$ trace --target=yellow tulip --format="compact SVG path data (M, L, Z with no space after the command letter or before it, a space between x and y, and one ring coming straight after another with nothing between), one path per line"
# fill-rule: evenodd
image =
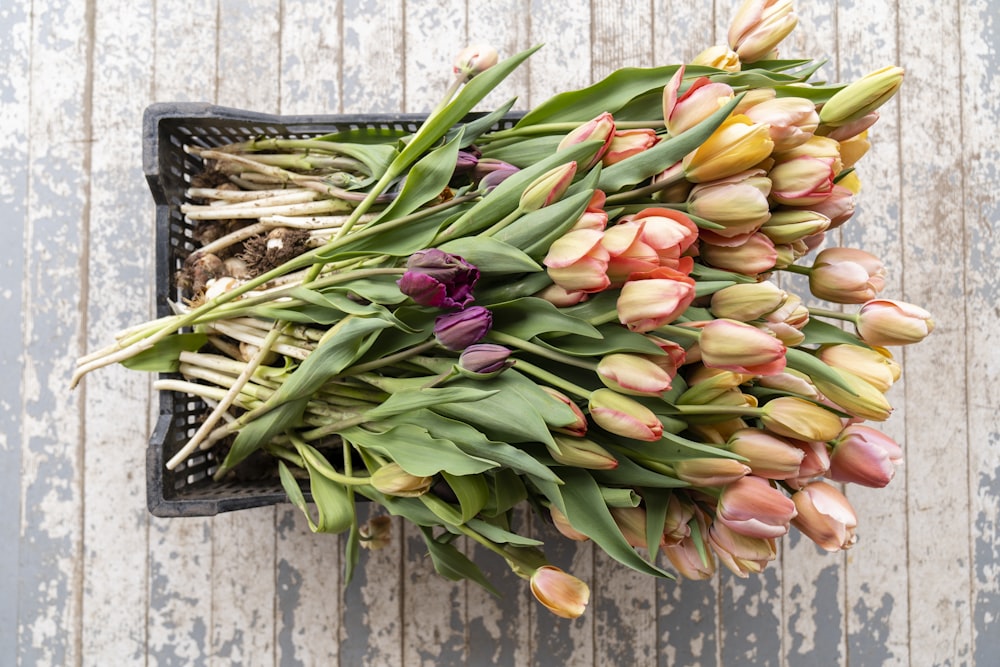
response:
M699 147L683 159L686 180L698 183L726 178L751 168L770 156L774 146L767 124L755 123L745 116L737 115L729 118Z

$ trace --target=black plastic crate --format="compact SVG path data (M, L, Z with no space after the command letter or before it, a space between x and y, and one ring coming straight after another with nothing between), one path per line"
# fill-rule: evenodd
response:
M191 224L180 211L191 177L202 170L201 159L184 152L184 145L213 147L247 140L254 137L306 138L360 128L372 128L410 132L415 131L427 116L414 114L290 116L277 116L200 103L160 103L147 107L143 121L143 169L156 204L156 293L158 318L171 314L167 300L177 301L181 296L174 284L174 276L188 256L197 249ZM220 455L212 449L199 451L171 472L164 463L180 450L197 428L207 406L199 399L172 392L159 392L159 416L147 449L147 504L151 514L162 517L211 516L217 513L287 502L287 497L277 478L263 480L214 482L211 477L218 465ZM497 129L512 127L520 115L511 114L497 125Z

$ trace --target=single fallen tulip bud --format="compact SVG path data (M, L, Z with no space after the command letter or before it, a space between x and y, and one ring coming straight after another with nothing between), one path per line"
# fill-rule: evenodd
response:
M577 171L577 163L573 161L554 168L541 175L525 188L520 198L518 207L521 212L530 212L550 205L561 198L570 185Z
M576 541L589 541L589 537L573 528L568 519L560 510L554 506L550 506L549 510L553 523L558 532L569 539Z
M751 470L747 465L734 459L704 457L706 458L693 458L679 461L673 466L678 479L699 487L715 487L727 485L750 474Z
M642 333L650 331L673 321L683 313L695 298L695 281L685 274L665 267L661 267L647 274L634 275L621 289L617 301L617 310L620 322L633 331Z
M490 45L481 44L467 47L456 56L453 66L454 73L462 80L466 81L494 66L498 61L498 52Z
M656 362L656 358L637 354L615 353L603 356L597 366L596 370L600 380L607 387L621 393L632 395L657 395L670 390L674 375Z
M769 375L782 372L786 364L785 354L786 348L782 342L767 332L744 323L728 319L718 319L708 322L702 329L699 343L703 362L706 366L755 375Z
M856 320L856 328L859 336L868 344L881 347L918 343L933 331L935 324L929 312L915 305L904 302L885 299L877 299L865 303L861 308Z
M795 505L791 499L765 479L754 475L747 475L725 486L720 494L716 511L716 521L723 524L736 533L750 537L766 539L780 537L788 532L791 519L796 515Z
M788 150L808 141L814 134L820 122L813 102L805 98L793 97L782 97L766 101L751 107L742 113L755 122L768 124L771 139L774 143L774 152L780 152Z
M491 376L509 367L512 363L509 359L511 351L504 346L486 343L469 345L460 353L458 365L464 370L475 374Z
M901 374L901 369L898 363L894 361L890 352L883 348L871 348L845 343L821 346L817 353L817 357L826 364L838 369L848 371L863 379L881 391L886 392L899 378Z
M706 77L701 77L692 82L683 94L679 92L684 76L685 68L681 66L663 89L663 113L666 129L671 136L676 136L702 122L735 97L732 87L723 83L713 83Z
M895 94L901 85L904 77L904 70L896 66L887 66L868 74L837 92L821 107L819 115L822 123L836 127L858 120L881 106Z
M367 549L374 550L378 550L387 547L391 542L391 537L392 527L391 518L387 516L381 515L372 518L359 527L360 546Z
M473 301L472 291L480 275L477 267L465 261L462 257L445 252L435 248L415 252L407 261L407 270L397 283L402 293L410 297L418 304L440 308L463 308Z
M736 72L740 71L741 67L739 56L736 52L726 46L718 45L705 49L691 60L690 64L710 67L730 72Z
M728 44L739 56L743 63L752 63L766 58L777 46L797 25L797 18L791 0L745 0L738 10L730 25L728 33Z
M576 403L563 393L545 385L539 385L539 388L546 392L555 400L570 408L576 417L575 421L569 424L559 427L551 428L555 432L578 437L583 437L587 432L588 424L585 416Z
M728 319L744 322L749 322L765 316L779 309L788 300L788 294L771 281L763 281L758 283L747 283L733 285L719 290L712 295L709 307L713 315L721 319Z
M747 428L736 432L730 438L726 446L727 450L746 458L753 475L768 479L782 480L799 475L800 468L805 453L785 439L759 429Z
M768 221L771 215L768 197L771 190L771 182L762 169L754 169L719 180L697 185L690 192L687 199L688 212L724 227L724 229L709 230L716 236L730 238L755 232Z
M854 483L873 488L883 488L893 479L896 468L903 460L903 452L899 445L887 435L873 428L860 424L850 424L833 443L833 451L830 457L830 464L827 476L836 482Z
M391 496L406 497L417 497L429 492L434 478L430 477L413 475L405 471L398 463L391 462L377 469L371 477L371 485L381 493Z
M472 306L463 310L438 316L435 320L434 331L434 336L438 343L447 349L454 351L461 351L474 344L483 338L492 326L492 314L487 308L479 306Z
M770 137L767 125L755 123L743 115L730 115L704 143L683 159L685 178L691 182L700 183L722 179L752 168L772 154L774 144Z
M833 170L834 162L833 158L816 158L809 156L801 156L778 164L768 173L772 183L771 198L778 203L790 206L809 206L822 202L832 193L835 174Z
M779 435L801 440L826 442L833 439L839 434L843 427L841 420L834 412L804 399L793 397L778 397L767 402L762 408L761 421L768 430Z
M811 482L791 496L799 514L791 521L793 525L825 551L832 552L850 548L856 543L855 529L857 525L857 518L853 508L845 496L834 487L824 482Z
M852 248L835 247L825 249L817 255L809 274L809 284L811 293L818 298L837 303L850 304L861 304L875 298L885 285L886 269L879 258L864 251Z
M577 618L583 614L589 601L590 591L586 583L554 566L546 565L537 569L530 577L530 587L533 595L539 602L557 616L570 619Z
M595 118L579 126L567 134L560 142L557 147L557 151L573 145L590 141L599 141L604 142L591 159L582 169L586 170L590 169L602 159L610 147L615 136L615 122L611 113L605 112Z
M777 552L774 538L757 538L743 535L734 531L723 523L716 521L710 526L708 542L722 564L737 576L741 578L747 578L751 573L759 574L764 570L767 564L775 559Z
M596 470L612 470L618 468L618 462L612 454L596 443L586 438L561 435L553 435L554 444L546 443L547 448L551 456L559 463L563 465Z
M649 149L657 143L658 137L653 129L629 129L627 130L616 130L613 135L611 143L601 159L603 166L610 166Z
M633 399L609 389L599 389L592 392L588 406L588 412L595 423L610 433L628 438L645 441L658 441L663 435L663 425L653 412Z

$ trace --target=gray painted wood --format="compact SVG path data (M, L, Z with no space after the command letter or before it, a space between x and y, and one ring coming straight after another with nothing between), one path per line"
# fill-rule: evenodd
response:
M551 559L591 583L594 598L585 617L568 622L546 613L500 561L467 544L505 594L499 602L475 586L444 581L434 574L418 534L395 518L389 548L363 552L355 579L344 586L341 538L315 535L290 507L264 508L210 518L156 519L144 511L144 444L154 411L148 378L112 368L101 370L72 393L66 386L74 357L151 312L152 207L139 165L141 111L152 101L199 100L276 113L425 111L447 85L451 57L466 42L491 41L507 54L544 41L547 46L484 103L484 108L517 95L522 109L566 88L585 86L617 67L677 62L722 39L735 2L502 0L486 5L465 0L317 3L300 0L231 1L12 0L0 10L0 316L7 325L0 370L8 380L0 390L0 607L0 664L339 665L654 665L986 665L999 655L1000 480L998 257L1000 121L1000 0L962 2L826 0L798 4L802 22L785 51L827 58L826 76L844 81L893 62L908 70L903 90L872 132L873 149L859 167L864 185L857 217L828 241L867 248L884 258L890 272L886 291L933 311L939 327L923 345L899 351L905 377L889 394L896 411L884 429L903 443L907 461L887 490L847 489L861 520L859 545L845 555L827 555L793 533L765 575L743 581L725 572L706 582L649 582L616 565L589 544L556 543ZM524 513L518 518L542 539L556 539L544 521Z

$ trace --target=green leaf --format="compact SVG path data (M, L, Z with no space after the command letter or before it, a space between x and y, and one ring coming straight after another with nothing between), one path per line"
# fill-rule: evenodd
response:
M499 140L494 143L487 144L483 149L483 157L503 161L523 169L554 154L565 135L564 132L553 135L525 138L514 138L507 140Z
M490 490L490 498L481 513L485 516L495 517L505 513L527 498L527 490L519 475L510 466L506 466L486 474Z
M580 469L568 468L560 472L566 484L560 489L565 502L567 518L575 529L588 536L610 556L621 563L639 572L665 578L674 579L673 575L645 561L636 552L627 542L616 524L601 495L600 488L591 475Z
M311 495L318 511L318 520L314 527L310 520L310 526L314 532L329 533L340 533L350 528L355 521L355 510L351 495L345 486L329 479L307 463L307 467L309 471Z
M549 338L542 336L532 340L538 344L573 356L588 357L599 357L614 353L628 353L659 356L664 355L663 350L644 335L631 331L617 324L597 326L600 337L581 336L573 334L561 335Z
M460 133L462 138L460 147L464 148L474 143L483 134L502 121L516 102L516 98L512 98L495 110L489 113L468 121L449 130L444 139L449 141Z
M480 272L486 274L492 273L513 274L542 271L542 267L533 259L518 248L498 238L478 236L471 236L451 240L439 246L440 250L460 256L479 268Z
M530 547L544 545L541 541L522 536L489 523L480 519L474 519L468 522L468 527L495 544L509 544L517 546Z
M499 592L486 578L477 565L450 543L442 542L434 538L432 528L421 527L422 535L427 546L436 572L449 580L456 581L467 579L478 584L497 597L501 597Z
M649 561L655 564L657 559L664 530L668 507L668 503L672 493L668 491L643 489L641 493L645 505L646 515L646 537L649 550Z
M347 241L328 252L317 254L318 259L327 261L358 256L386 254L391 256L404 257L429 246L433 241L442 225L460 214L463 207L459 206L423 216L406 224L386 230L381 230L376 234L353 239L349 236Z
M159 341L149 348L121 362L122 366L131 370L165 373L173 373L178 371L180 353L184 351L193 352L206 345L208 338L206 334L198 333L183 333L171 335Z
M571 334L592 338L600 338L601 334L597 329L585 321L567 314L546 300L534 297L524 297L517 300L492 306L493 320L493 329L524 340L529 340L541 334L555 332Z
M443 404L461 402L474 402L483 400L494 396L499 390L486 390L470 387L449 386L400 391L391 395L384 403L367 411L364 418L369 421L378 421L390 417L410 413L417 410Z
M858 395L836 370L809 352L795 348L788 348L785 355L787 366L806 374L815 380L820 379L836 386L842 389L852 396Z
M697 125L675 137L660 142L651 148L610 166L603 170L598 188L606 192L613 193L635 185L668 168L701 145L723 122L742 99L743 95L739 95Z
M421 206L437 198L446 187L454 174L459 148L461 144L461 132L454 139L429 153L413 165L406 176L402 189L394 200L372 224L377 224L382 221L405 216L414 211Z
M640 504L641 498L636 491L630 488L623 488L604 486L600 486L601 495L605 503L608 507L624 508L635 508Z
M834 325L812 317L801 330L805 337L802 343L804 345L845 344L850 344L862 347L870 347L855 335Z
M553 242L565 234L576 222L585 210L593 193L592 188L569 196L549 206L541 208L523 215L506 227L495 234L496 238L522 250L533 258L540 260L546 255Z
M388 456L409 473L418 476L432 476L443 471L456 475L477 474L498 466L494 461L466 454L452 441L434 437L424 428L411 424L399 424L390 426L374 425L370 428L353 427L343 430L343 436L359 446Z
M638 464L630 458L628 449L601 442L604 446L615 455L619 466L613 470L592 471L593 478L602 483L633 487L642 486L652 488L681 488L689 486L686 482L648 469Z
M472 475L460 476L452 475L446 472L442 472L442 476L456 495L461 509L461 523L466 523L476 516L485 506L489 497L489 487L482 475Z

